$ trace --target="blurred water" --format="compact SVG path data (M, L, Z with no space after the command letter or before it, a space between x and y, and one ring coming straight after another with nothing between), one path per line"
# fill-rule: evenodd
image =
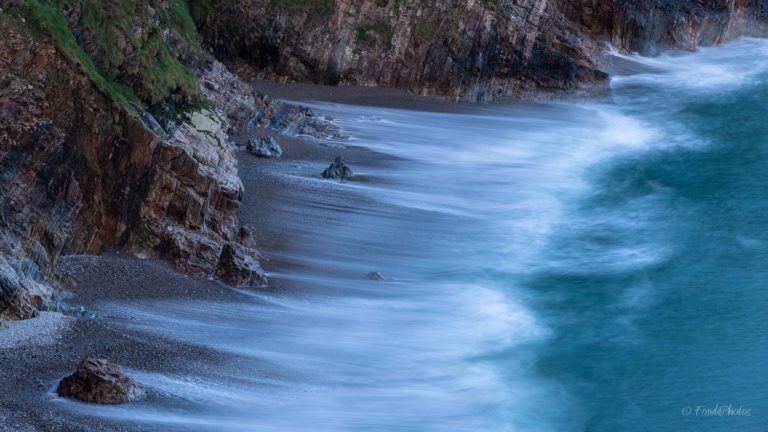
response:
M180 404L174 410L144 405L101 408L72 404L72 409L160 429L179 428L218 431L764 431L768 409L768 329L764 315L768 305L768 195L768 41L745 40L692 55L641 59L640 74L615 78L610 98L566 103L478 107L462 113L439 113L318 103L312 108L332 116L354 144L404 159L390 164L360 168L369 182L334 183L311 178L300 168L284 174L299 187L284 192L276 206L293 241L286 251L267 251L303 265L293 269L276 269L273 279L291 281L302 293L253 295L253 304L204 304L180 301L105 305L108 313L136 318L125 324L230 353L233 364L213 365L207 376L167 376L135 371L141 382ZM749 409L750 415L697 415L695 409L729 405ZM375 269L389 278L383 282L367 281L364 276Z

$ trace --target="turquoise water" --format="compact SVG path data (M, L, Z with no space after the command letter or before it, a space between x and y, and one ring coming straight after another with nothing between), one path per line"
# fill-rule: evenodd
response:
M596 165L588 173L595 187L576 204L575 219L581 220L556 237L555 267L534 273L526 283L530 290L546 294L536 303L559 337L542 346L536 369L567 386L579 400L584 429L599 431L622 430L764 430L768 401L765 394L768 328L760 313L768 307L768 237L766 227L768 163L768 81L764 41L745 41L726 47L708 49L696 57L657 61L660 68L668 70L674 64L672 73L619 79L612 102L625 113L652 126L658 132L648 150ZM654 261L613 271L594 265L608 251L628 247L656 254ZM696 414L697 407L715 407L719 405L733 408L710 415ZM748 410L734 416L738 406Z
M401 159L352 167L369 181L334 183L316 178L322 164L286 163L283 177L292 184L275 202L282 229L292 233L290 246L267 254L302 265L272 269L271 279L296 286L299 292L254 295L254 304L211 304L168 302L104 305L110 313L132 317L124 324L223 351L232 357L233 365L215 365L208 376L171 376L135 371L141 383L168 397L187 401L193 408L168 410L148 405L102 409L75 407L91 414L166 429L249 431L765 431L768 408L768 325L765 318L768 299L768 42L746 40L691 55L635 60L656 71L614 78L612 95L598 100L528 105L474 107L463 112L427 112L321 103L312 107L333 117L352 143ZM383 282L367 281L365 275L375 269L389 278Z

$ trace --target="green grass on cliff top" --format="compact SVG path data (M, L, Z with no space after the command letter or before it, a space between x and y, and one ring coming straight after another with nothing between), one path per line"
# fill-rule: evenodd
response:
M34 31L49 36L66 56L80 65L84 71L98 87L121 107L130 112L134 111L133 106L153 105L173 95L182 100L192 99L197 104L201 98L197 76L192 70L180 63L157 28L152 30L145 41L138 41L133 36L134 19L137 12L144 5L154 6L162 25L171 28L176 35L185 41L190 50L201 50L201 40L185 0L169 0L170 13L164 15L156 0L21 0L21 11ZM76 4L81 7L82 14L78 25L92 34L101 58L99 65L79 46L61 10L66 5L72 6ZM124 51L119 49L118 32L128 36L128 41L141 63L138 72L138 80L132 79L129 87L122 77L121 68L126 61Z
M23 12L33 31L44 34L51 38L63 54L80 65L85 73L90 77L93 82L117 104L128 112L135 112L131 104L142 104L140 100L129 87L115 82L102 75L95 65L93 61L77 43L59 7L44 0L24 0L22 4Z

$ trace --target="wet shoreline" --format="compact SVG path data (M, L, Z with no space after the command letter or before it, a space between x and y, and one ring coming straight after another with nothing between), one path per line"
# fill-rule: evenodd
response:
M257 304L258 300L246 292L229 287L219 282L179 274L164 263L153 260L144 260L122 254L118 249L95 256L63 256L58 267L60 272L76 283L66 290L72 297L67 301L97 315L93 319L62 316L68 326L41 326L40 321L59 313L46 313L40 318L18 324L23 327L47 329L51 334L37 335L47 343L23 342L0 348L0 385L17 390L0 398L0 431L44 430L71 431L92 430L133 431L156 430L152 425L108 420L84 414L76 407L97 408L59 398L53 393L59 379L71 372L82 357L108 358L130 371L203 377L215 366L239 361L235 355L126 327L125 318L109 314L108 305L139 305L167 301L232 304ZM286 153L282 159L261 159L242 151L238 152L240 175L245 187L245 195L239 214L241 224L252 229L259 247L265 252L267 260L262 265L269 273L300 269L305 264L285 257L290 256L292 237L285 224L285 217L274 205L286 188L297 188L297 182L285 179L286 172L317 179L320 173L337 155L341 155L361 174L354 180L365 184L365 167L380 166L395 162L393 158L342 142L336 143L321 142L308 137L287 137L261 128L251 132L256 136L270 135L277 138ZM263 292L301 293L303 284L276 276ZM150 391L147 400L136 404L149 408L171 408L179 402L168 395ZM279 97L301 95L288 86L284 95L279 84L269 87ZM324 88L325 95L333 95L334 88ZM379 99L370 96L370 103L377 104Z

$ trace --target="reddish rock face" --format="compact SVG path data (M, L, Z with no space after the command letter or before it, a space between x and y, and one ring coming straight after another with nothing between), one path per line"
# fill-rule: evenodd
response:
M72 398L87 402L99 404L119 404L138 401L144 397L145 393L134 380L126 375L119 366L107 360L89 358L81 361L73 374L61 380L57 389L58 396Z
M163 140L145 127L141 120L125 112L104 95L77 66L69 63L47 38L34 39L18 22L0 14L0 129L0 259L10 278L19 281L25 289L3 288L0 313L7 308L23 309L33 299L30 293L43 279L61 254L99 253L104 247L120 246L138 255L168 260L180 271L206 277L216 276L224 245L237 241L239 225L236 214L243 191L237 172L236 161L225 135L227 124L215 110L196 113Z
M768 0L701 0L695 1L645 0L322 0L292 5L272 0L211 1L193 11L220 59L234 63L244 73L281 81L311 81L329 84L381 85L402 88L421 94L466 100L537 97L605 88L608 79L604 55L604 42L611 42L621 50L652 54L666 48L693 49L699 44L717 43L746 34L763 34Z
M607 76L602 70L599 56L593 54L601 50L600 44L563 15L553 2L539 0L501 1L431 1L331 0L306 3L286 8L278 14L279 4L269 0L214 1L214 14L200 8L195 11L199 23L207 29L219 59L240 59L251 66L253 74L280 81L293 80L337 84L378 85L404 88L420 94L468 100L486 100L494 98L538 96L566 91L579 91L603 87L607 82Z

